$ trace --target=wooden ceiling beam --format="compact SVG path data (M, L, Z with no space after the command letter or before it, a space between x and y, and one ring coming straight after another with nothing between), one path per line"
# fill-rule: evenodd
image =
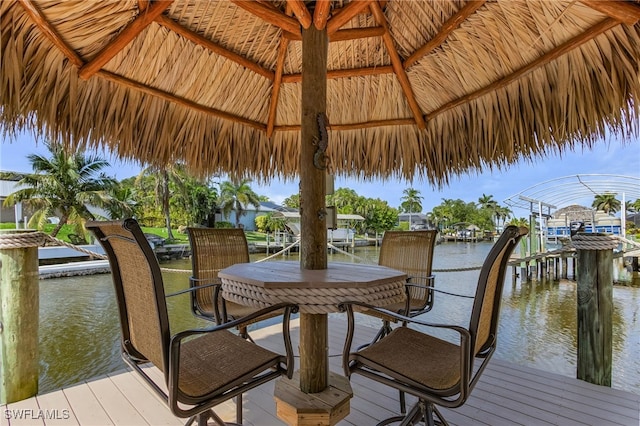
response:
M246 125L259 130L265 131L266 127L264 124L232 114L202 105L188 99L177 96L159 89L157 89L105 70L98 70L97 75L120 86L134 90L189 108L219 118Z
M612 18L608 18L603 21L595 25L583 33L556 47L527 65L504 77L474 92L461 97L444 105L430 113L427 114L427 118L431 119L440 114L502 88L531 72L543 66L589 41L601 34L621 24L618 20Z
M314 25L318 30L322 30L326 27L330 12L331 0L316 0L316 2L313 19Z
M96 76L112 82L120 86L124 87L154 96L182 106L202 112L215 117L246 125L259 130L265 131L266 127L264 124L202 105L187 99L179 97L167 92L136 82L132 80L104 70L97 70ZM66 44L51 25L37 8L28 0L19 0L27 13L44 34L72 63L78 67L82 66L83 62L79 55Z
M351 40L372 37L380 37L385 33L385 29L382 27L366 27L364 28L356 28L339 30L331 35L329 37L329 42L334 42ZM284 36L291 41L301 41L302 38L300 34L294 34L287 32L283 32Z
M289 42L283 35L280 40L280 44L278 52L275 75L270 102L269 112L266 130L266 134L269 139L272 135L274 130L279 94L282 82L284 63Z
M385 35L385 28L380 26L378 27L356 28L339 30L329 36L329 41L334 42L350 40L372 37L379 37Z
M204 37L197 33L188 29L172 19L163 15L161 15L156 18L157 23L173 31L183 37L213 52L253 71L273 81L274 79L274 73L270 70L254 62L243 56L233 52Z
M357 68L350 69L328 70L327 72L327 79L333 79L354 77L374 75L390 74L394 72L393 67L391 66L381 66L377 67ZM282 83L296 83L302 80L302 75L298 73L296 74L291 74L283 75Z
M80 56L66 43L51 24L47 20L40 10L29 0L19 0L19 2L35 24L52 43L55 46L69 59L72 64L79 68L83 66L84 62Z
M84 79L88 79L99 70L110 60L128 44L173 3L173 0L159 0L154 2L151 6L141 13L131 22L100 52L95 57L80 68L79 73L80 78Z
M383 126L394 126L405 125L410 126L415 125L415 120L412 118L402 118L398 119L378 120L373 121L354 123L335 124L332 122L329 130L334 131L355 130L369 128L375 128ZM300 131L300 125L287 125L285 126L277 126L274 131Z
M465 20L486 2L486 0L472 0L465 4L465 6L447 20L443 25L439 32L430 40L424 45L418 49L408 58L404 61L403 66L405 70L426 55L441 45L453 31L459 27Z
M301 0L287 0L287 5L293 12L295 16L304 29L308 29L311 25L312 21L312 17L303 1Z
M278 10L252 0L231 0L235 5L241 8L268 23L278 27L283 30L295 34L300 33L300 22L296 19L285 14Z
M410 108L412 111L417 125L419 129L425 129L426 125L424 120L424 116L418 104L414 93L393 40L388 28L388 24L385 16L377 1L373 1L369 6L377 23L385 29L385 33L383 39L391 59L393 69L398 79L406 98Z
M593 0L583 0L580 2L591 8L623 23L627 25L635 25L640 19L640 6L636 3L625 1L609 0L611 1Z
M368 6L374 0L359 0L350 2L347 6L334 11L330 19L328 19L326 27L329 37L340 29L340 28Z

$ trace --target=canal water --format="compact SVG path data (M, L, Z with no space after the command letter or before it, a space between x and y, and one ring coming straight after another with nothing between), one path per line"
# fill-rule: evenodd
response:
M110 274L40 280L40 393L75 384L80 381L122 369L125 365L120 356L118 313ZM576 283L569 280L547 280L528 283L513 283L509 269L504 288L496 358L572 377L576 375L577 330ZM613 387L637 393L640 386L640 287L615 285L614 289L613 346ZM434 269L445 270L436 274L436 287L461 294L473 295L479 272L479 267L490 249L491 243L460 243L442 243L435 248ZM467 325L472 300L437 294L434 309L423 317L427 320ZM191 315L188 294L168 298L172 333L188 328L208 325L207 321L196 319ZM341 254L331 254L328 260L376 263L378 254L376 247L364 247L356 250L357 259ZM164 273L167 294L188 287L188 273L171 273ZM186 259L161 263L162 267L190 270L190 261ZM362 320L376 327L380 325L379 320L362 316ZM477 270L449 271L453 269L471 268L478 266ZM296 253L285 259L297 262ZM251 255L254 261L263 256Z

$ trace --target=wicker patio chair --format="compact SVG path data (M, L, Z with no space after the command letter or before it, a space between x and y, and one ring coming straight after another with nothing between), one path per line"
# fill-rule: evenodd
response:
M218 272L226 267L239 263L246 263L250 261L247 241L243 229L187 228L191 248L192 274L190 285L195 290L191 292L192 310L196 316L222 324L254 313L256 309L239 304L223 299L220 289L221 283L218 277ZM246 338L250 338L246 328L252 323L265 320L282 314L282 311L273 311L268 314L253 319L249 322L242 323L238 328L241 335Z
M397 313L411 317L415 317L431 310L433 306L434 295L432 290L434 285L434 277L432 273L432 265L434 249L437 237L437 230L420 230L416 231L386 231L381 244L378 264L402 271L408 275L407 298L405 302L399 302L395 304L385 306L385 309ZM372 343L377 341L391 332L390 322L396 321L377 310L370 310L364 309L362 313L380 318L384 321L382 326Z
M469 328L446 324L442 318L437 325L387 311L379 310L403 323L384 338L360 350L350 353L355 327L353 305L366 306L370 309L378 308L355 302L343 305L348 317L348 330L343 355L343 366L345 375L359 374L417 397L418 401L406 416L398 416L380 422L378 426L400 421L402 425L415 424L421 420L428 425L434 425L434 413L442 424L447 424L436 405L453 408L465 403L496 348L500 303L506 268L509 257L521 238L527 233L527 229L508 226L489 252L481 270L470 315ZM455 344L432 335L427 330L447 330L457 336Z
M203 329L185 330L171 336L162 276L158 262L150 245L135 220L129 218L123 222L90 222L86 225L95 235L103 247L109 259L119 310L122 335L122 357L168 405L171 411L178 417L189 418L187 425L197 421L199 425L206 425L209 418L213 418L220 426L226 424L213 412L212 407L235 397L237 410L236 421L242 423L242 393L283 375L291 377L294 365L289 330L289 318L294 306L281 304L256 312L246 321L284 308L283 332L285 356L263 348L237 335L230 330L239 325L243 319ZM150 363L163 372L166 392L148 374L143 365Z

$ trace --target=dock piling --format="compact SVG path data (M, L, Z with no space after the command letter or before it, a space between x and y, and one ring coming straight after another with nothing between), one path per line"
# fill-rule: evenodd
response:
M594 384L611 387L612 357L613 269L613 249L618 245L617 241L604 234L593 234L579 233L573 237L572 242L577 252L577 313L578 319L577 378Z
M38 247L44 240L44 234L31 230L10 230L10 232L0 232L0 354L0 404L5 404L29 398L37 394L38 390L39 360L38 355L39 302Z

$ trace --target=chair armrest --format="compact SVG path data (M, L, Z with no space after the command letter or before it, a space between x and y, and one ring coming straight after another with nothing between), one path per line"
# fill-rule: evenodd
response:
M464 365L468 366L470 361L469 345L471 338L470 332L465 328L457 325L438 323L431 323L419 320L388 310L365 303L355 301L342 303L338 307L342 312L346 312L348 317L348 328L343 351L343 368L345 374L348 378L350 374L349 365L349 356L353 339L355 332L355 322L353 306L358 306L369 310L373 310L402 322L404 327L408 323L418 324L422 326L443 329L448 329L458 333L460 337L461 354ZM469 369L465 367L461 369L461 377L468 382L469 378Z
M407 282L407 284L412 285L420 285L424 286L424 283L430 283L430 285L433 285L435 279L435 275L431 274L433 275L426 276L422 275L408 275ZM422 280L418 283L414 283L410 281L413 279L418 279Z
M298 306L286 303L280 303L264 308L243 317L227 322L221 324L203 328L184 330L172 336L170 341L180 341L190 336L223 330L232 329L246 322L251 321L259 317L280 309L285 309L285 315L288 307L289 311L289 315L294 312L297 312Z
M423 289L427 291L431 291L434 287L435 283L435 275L431 275L427 276L409 275L405 284L405 293L406 297L405 308L405 313L411 312L411 288L418 288ZM410 282L414 279L418 279L422 282L418 283ZM430 306L427 311L431 309Z
M439 289L433 288L432 290L436 292L448 295L457 297L474 299L475 297L475 295L467 295L450 292Z
M168 294L165 295L166 298L171 297L182 294L189 293L193 292L193 291L211 287L219 286L221 284L217 283L211 283L207 284L199 285L196 287L189 287L191 288L181 290ZM192 278L194 277L189 277L190 281L197 281L199 280Z
M468 330L463 327L451 324L433 323L423 321L403 315L399 313L365 303L356 301L351 302L347 302L339 304L338 307L342 312L349 312L349 309L353 306L359 306L367 309L376 311L381 314L391 317L402 323L412 323L428 327L445 328L451 329L456 331L460 334L469 334Z

